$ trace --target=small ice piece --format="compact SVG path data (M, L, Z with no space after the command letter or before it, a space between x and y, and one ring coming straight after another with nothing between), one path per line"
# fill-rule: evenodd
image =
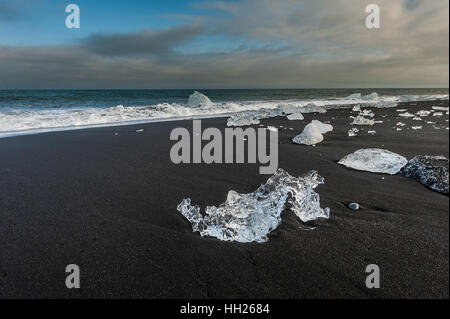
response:
M432 106L433 111L434 110L443 111L449 111L449 107L448 107Z
M293 138L293 142L297 144L314 145L323 141L324 138L322 134L321 129L312 123L308 123L305 127L302 133Z
M441 112L435 112L434 111L433 116L443 116L443 113Z
M200 214L200 206L192 206L190 198L183 199L176 209L191 223L194 232L199 232L201 236L209 236L225 241L235 241L243 243L254 242L264 242L268 240L268 234L279 226L281 222L281 214L285 208L286 203L290 204L290 209L301 221L306 222L322 218L329 219L329 208L321 209L320 204L320 195L313 190L319 185L324 183L324 179L314 170L298 178L292 176L280 167L276 173L255 191L247 194L240 194L230 189L225 202L218 206L207 206L204 215Z
M300 107L298 110L300 112L304 114L311 113L326 113L327 111L326 109L318 105L311 103L310 103L305 106Z
M421 117L425 117L431 114L431 112L426 110L421 110L419 111L415 114Z
M402 129L400 128L396 128L396 131L402 131Z
M199 92L195 91L194 92L194 93L189 96L188 105L189 107L193 107L202 105L204 106L208 106L213 104L211 100L205 95Z
M449 194L449 175L448 171L449 167L449 160L443 156L437 156L419 155L412 158L408 163L400 172L400 174L407 177L411 177L416 179L427 187L438 192Z
M357 112L361 111L361 109L360 104L356 104L358 105L353 106L352 111Z
M406 113L402 113L398 114L399 116L404 117L415 117L414 114L408 113L410 112L404 112Z
M370 119L368 119L362 116L358 115L358 116L354 118L352 123L350 124L353 125L374 125L375 123L375 121Z
M319 128L320 132L323 134L333 131L333 126L330 124L326 124L321 122L317 120L312 120L311 123L312 124Z
M300 108L300 107L292 105L283 105L281 108L282 112L285 114L289 114L298 113Z
M350 137L357 136L357 133L360 131L356 128L350 128L352 129L348 130L348 136Z
M139 133L144 131L144 129L140 129L136 130L136 133Z
M268 125L267 130L275 132L279 131L278 130L276 127L272 126L269 126Z
M352 209L353 210L358 210L360 209L360 205L357 203L353 202L348 204L348 208Z
M412 126L412 129L415 130L421 130L422 128L422 126Z
M292 113L294 114L289 114L287 117L288 120L303 120L304 118L304 116L300 113Z
M378 173L384 173L393 175L399 172L401 168L407 164L407 159L400 155L384 149L374 148L369 148L365 149L360 149L342 158L338 163L345 166L353 169Z
M426 121L427 124L436 124L436 122L430 121Z
M370 130L366 133L371 134L373 134L371 135L376 134L376 131L374 130Z
M423 119L420 117L414 117L413 120L417 121L421 121Z
M370 110L364 109L366 110L361 111L359 114L360 116L369 117L374 117L374 113Z
M269 114L265 112L253 111L248 111L244 112L238 112L233 114L228 118L227 122L227 126L246 126L255 124L259 124L261 119L269 117Z
M397 109L396 112L405 112L408 110L406 109Z
M402 122L397 122L396 125L399 126L405 126L406 124Z

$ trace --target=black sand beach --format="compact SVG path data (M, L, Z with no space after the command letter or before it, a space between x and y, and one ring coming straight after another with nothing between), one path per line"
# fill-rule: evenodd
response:
M175 208L184 197L191 197L193 203L202 206L222 204L230 188L241 193L252 192L270 176L258 174L259 164L173 164L168 156L173 142L168 139L173 127L192 127L191 120L48 133L0 139L0 298L69 298L73 297L124 298L379 298L449 298L449 196L429 190L414 179L352 170L337 164L342 157L360 148L376 147L390 150L408 158L420 154L449 156L448 115L437 117L430 116L420 121L398 117L396 109L405 108L412 113L435 105L448 106L448 101L404 103L393 109L372 109L376 119L385 122L364 128L357 137L348 137L350 109L329 111L324 114L305 114L304 121L289 121L284 117L262 120L261 124L295 129L279 129L279 166L296 177L314 169L325 178L325 184L318 187L322 207L331 207L330 219L309 231L290 210L282 213L282 225L270 234L269 242L242 244L201 237ZM291 140L313 119L331 122L335 131L326 134L323 142L314 147L292 144ZM81 270L81 289L65 288L65 266L72 263L79 265ZM367 264L378 264L381 272L381 289L367 289L365 285ZM226 118L202 120L202 127L226 127ZM359 211L349 210L345 205L357 201L363 208ZM393 128L398 121L407 123L402 132ZM405 130L414 125L423 125L423 130ZM425 120L438 122L437 130ZM366 130L376 130L376 135L369 135Z

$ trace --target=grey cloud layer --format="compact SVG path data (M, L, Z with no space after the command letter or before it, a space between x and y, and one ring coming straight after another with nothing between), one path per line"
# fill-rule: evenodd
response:
M203 32L203 27L198 25L188 25L179 27L156 31L156 30L149 29L134 33L124 34L114 34L110 35L96 34L90 36L82 42L87 49L98 54L115 56L113 55L144 54L167 54L176 46L191 40Z
M449 64L448 56L449 46L448 37L449 29L448 0L422 1L417 0L401 1L379 1L382 11L381 30L369 30L364 27L365 4L358 0L316 1L294 1L244 0L237 3L217 2L200 3L196 5L222 14L201 18L202 25L197 23L163 30L146 30L130 34L93 35L71 46L13 47L0 46L0 87L92 87L96 88L231 87L327 87L448 86ZM254 50L244 44L240 49L229 52L217 53L187 54L183 49L183 44L191 44L201 34L234 36L259 42L261 46ZM269 49L282 43L281 49Z

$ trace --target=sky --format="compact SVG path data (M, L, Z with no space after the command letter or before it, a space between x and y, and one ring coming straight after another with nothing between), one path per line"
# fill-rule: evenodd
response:
M0 0L0 89L25 88L86 89L132 88L317 88L449 87L449 0L334 0L291 0L167 1L70 0ZM365 24L366 16L365 7L373 2L380 7L380 29L368 29ZM67 15L65 7L73 3L80 7L80 29L68 29L65 24Z

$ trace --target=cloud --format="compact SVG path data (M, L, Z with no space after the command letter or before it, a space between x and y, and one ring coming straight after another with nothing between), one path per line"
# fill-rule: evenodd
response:
M102 34L94 34L83 40L82 43L87 49L95 53L103 55L122 55L145 54L166 54L172 51L175 47L191 40L203 32L203 27L199 25L186 25L178 27L161 30L147 29L136 33L104 35Z
M197 4L202 7L202 12L211 12L210 16L202 15L202 24L187 25L161 30L150 29L128 34L92 35L72 45L16 47L0 46L0 88L32 87L37 88L239 88L360 87L427 87L448 86L449 68L449 33L448 0L440 0L409 3L402 1L378 1L381 8L381 28L369 30L363 25L366 16L364 3L356 0L317 1L289 0L282 1L256 0L242 0L238 2L209 2ZM237 44L233 50L184 50L189 46L201 46L204 36L231 39ZM249 43L259 43L256 48Z

